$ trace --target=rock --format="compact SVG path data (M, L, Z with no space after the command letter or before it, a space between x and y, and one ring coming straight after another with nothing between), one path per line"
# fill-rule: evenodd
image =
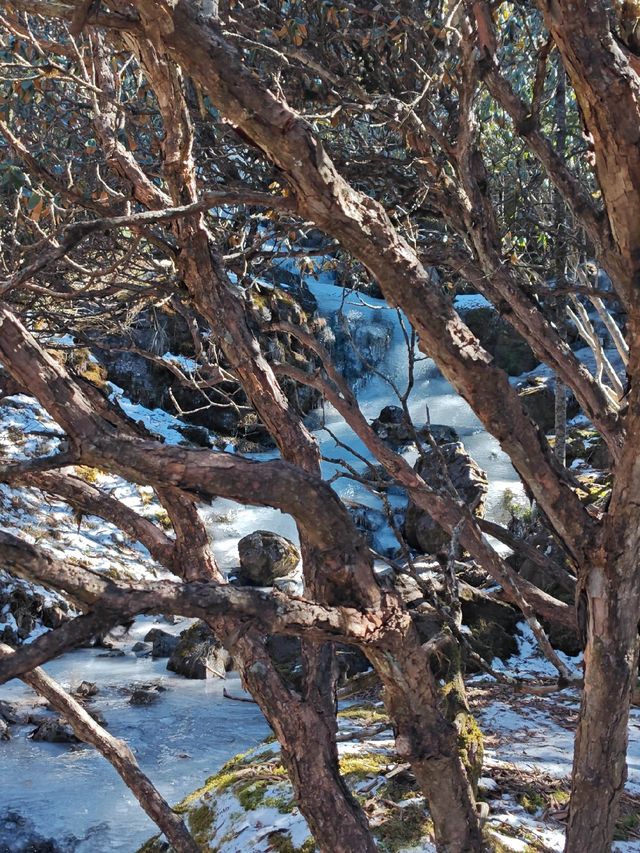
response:
M517 625L521 618L521 614L508 604L495 599L482 590L461 583L460 588L460 598L463 622L470 630L469 640L473 650L489 662L495 657L505 660L518 652L518 646L516 641ZM475 671L478 667L470 658L466 664L467 671Z
M418 427L407 421L403 410L397 406L391 405L383 408L377 418L372 421L371 425L376 434L391 446L397 448L408 446L416 443L416 435L423 443L428 444L429 432L437 444L451 443L459 441L459 436L455 428L445 425L435 424Z
M360 649L354 646L343 644L335 644L335 654L338 670L338 683L343 683L354 676L361 673L366 672L371 669L371 665L368 659Z
M85 708L88 714L94 719L96 723L106 728L107 724L106 718L102 712L93 706L90 706Z
M534 369L539 362L528 344L516 330L491 307L477 307L464 312L463 317L465 323L480 341L482 345L493 357L497 366L502 367L510 376L516 376Z
M0 700L0 719L10 724L15 724L24 718L24 714L21 714L17 706L13 703L2 700Z
M240 568L237 574L239 581L243 584L260 587L271 586L276 577L284 577L292 574L298 566L300 555L295 545L284 537L267 531L259 530L241 539L238 544L238 549L240 561Z
M27 638L40 622L45 627L57 627L69 619L66 603L49 599L36 590L30 583L8 579L8 582L0 581L0 640L14 647L18 645Z
M121 649L112 649L108 651L101 653L96 656L99 658L116 658L125 656L125 652Z
M95 683L84 680L79 683L77 687L73 688L71 692L73 696L79 699L84 700L94 697L98 694L99 690Z
M145 643L151 643L152 647L151 654L153 658L165 658L171 655L178 645L179 641L179 637L175 635L158 628L154 628L147 633L144 638Z
M295 689L300 689L303 670L300 638L295 637L281 636L273 636L268 637L267 647L276 667L283 678ZM344 644L335 644L334 651L339 683L342 683L356 674L367 671L371 668L369 661L361 651L356 647Z
M349 309L345 315L338 311L328 319L335 338L331 351L336 366L347 381L352 382L370 378L372 366L380 365L390 346L393 338L393 326L383 315L375 313L372 320L363 322L361 316L349 317Z
M541 429L546 435L554 430L555 420L555 394L552 382L534 381L534 384L526 384L518 388L518 393L529 416ZM567 417L571 418L578 414L579 408L577 403L572 394L568 394L567 401Z
M207 625L199 621L180 634L180 638L167 663L167 669L192 679L204 679L214 676L224 678L226 673L231 667L231 658L228 652L217 639Z
M141 687L133 690L130 697L129 702L131 705L142 706L150 705L156 702L160 697L160 693L156 687Z
M594 468L601 470L610 470L612 463L610 453L603 439L594 429L573 428L568 431L566 449L567 466L575 461L581 459Z
M210 448L214 446L212 436L208 429L202 426L191 424L186 424L178 428L180 433L183 435L186 441L199 447Z
M150 643L138 641L134 644L132 648L132 652L138 657L144 657L148 656L152 654L152 644Z
M529 416L541 429L545 434L550 433L554 429L555 417L555 405L554 392L551 386L547 384L536 384L538 385L528 386L519 391L519 395L526 411Z
M46 838L36 831L33 822L13 811L9 811L0 816L0 853L72 853L77 847L78 839L70 835L60 839Z
M11 736L8 724L5 720L0 718L0 741L6 741L10 740Z
M55 743L76 743L78 740L70 726L59 718L49 718L41 723L41 724L27 736L34 741L41 741Z
M445 484L439 457L441 452L447 467L448 475L461 498L469 507L473 507L474 514L481 517L484 511L484 505L488 487L486 475L466 452L461 442L441 445L439 454L430 449L422 459L418 459L415 468L425 481L437 489ZM410 501L408 506L404 529L406 538L410 545L425 554L435 554L447 548L450 539L449 535L433 520L429 514Z

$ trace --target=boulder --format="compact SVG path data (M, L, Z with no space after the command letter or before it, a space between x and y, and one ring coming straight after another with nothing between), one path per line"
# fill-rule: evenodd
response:
M66 612L68 608L64 602L46 598L30 584L9 579L6 584L0 581L0 639L12 646L18 645L30 635L40 622L46 627L58 627L69 618ZM5 621L12 623L4 625Z
M150 705L156 702L160 697L160 692L157 688L152 686L153 687L142 687L134 689L131 694L129 701L130 705L143 706Z
M496 657L505 660L518 652L517 635L517 624L522 618L520 613L508 604L498 600L482 590L474 588L465 584L461 584L459 590L463 621L470 631L468 638L472 649L490 663ZM467 671L476 671L478 665L471 659L467 659L466 664Z
M528 344L516 330L491 307L477 307L464 312L463 317L464 321L483 346L493 357L497 366L502 367L510 376L516 376L534 369L539 362Z
M294 544L285 538L269 531L258 530L241 539L238 544L238 549L240 561L240 568L236 573L239 582L245 585L262 587L272 586L275 578L291 575L297 567L300 559L299 551Z
M416 462L415 469L432 487L437 489L445 487L445 477L441 466L440 455L444 458L449 478L463 501L472 508L475 515L482 517L488 486L486 475L466 452L461 442L441 445L437 454L434 450L429 450ZM407 511L404 530L407 541L414 548L425 554L435 554L447 548L451 537L431 517L428 513L410 501Z
M89 699L98 694L99 690L96 683L83 680L74 688L73 688L71 692L74 697L80 700L84 700Z
M4 719L0 718L0 741L7 741L11 738L9 727L7 723Z
M611 455L602 437L593 428L572 428L567 435L566 455L568 467L576 460L582 460L592 467L601 470L609 470L612 466Z
M73 743L78 742L78 739L69 725L60 718L49 718L41 723L40 725L27 736L34 741L42 741L54 743Z
M302 687L303 666L302 662L301 643L298 637L280 636L269 636L267 643L267 648L272 659L281 676L297 690ZM334 649L338 683L343 683L355 675L369 670L371 665L365 655L356 647L344 644L335 644Z
M526 384L518 388L518 393L529 416L541 429L546 434L553 432L555 423L555 393L553 383L539 380L534 380L533 384ZM573 418L578 414L579 408L574 396L570 393L567 398L567 418Z
M349 382L366 381L371 375L371 368L380 364L387 352L393 339L393 325L381 314L374 314L371 321L364 320L359 316L352 316L347 308L347 313L337 312L328 319L335 338L331 348L334 361L341 374Z
M451 443L459 441L459 436L454 428L446 425L435 424L418 427L411 424L406 418L404 411L398 406L390 405L383 408L378 416L371 424L372 428L377 435L395 449L416 443L416 434L422 442L427 443L429 432L437 444Z
M217 639L207 625L198 621L185 631L181 633L180 638L167 663L167 669L191 679L204 679L214 676L224 678L226 673L231 667L231 658L228 652Z
M145 643L152 643L151 654L153 658L169 658L179 644L179 637L175 635L158 628L154 628L147 633L144 638Z
M55 839L45 837L36 831L33 822L13 811L8 811L0 815L0 852L5 853L71 853L78 848L78 839L71 835Z
M151 655L152 651L152 644L140 641L139 641L134 644L132 648L132 652L138 657L145 657Z

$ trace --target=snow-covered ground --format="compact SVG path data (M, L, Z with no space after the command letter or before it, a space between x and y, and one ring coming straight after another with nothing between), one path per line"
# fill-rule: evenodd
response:
M470 705L482 728L485 741L485 757L478 798L489 808L484 830L506 850L551 853L563 851L574 727L579 699L574 690L540 696L517 692L482 675L469 681ZM266 853L275 849L312 850L307 826L292 799L292 790L283 774L277 744L260 745L232 761L182 804L186 818L204 849L221 853ZM425 803L407 771L400 772L391 730L385 727L384 707L377 697L344 703L339 718L341 740L339 749L342 773L364 808L381 851L400 853L432 853L435 849ZM630 729L629 778L619 832L627 837L614 843L614 853L640 853L640 814L640 711L633 709ZM518 654L505 663L503 670L526 681L549 677L549 664L537 654L527 627L523 624ZM580 666L580 659L568 659L573 669ZM282 848L273 845L276 836L280 837Z

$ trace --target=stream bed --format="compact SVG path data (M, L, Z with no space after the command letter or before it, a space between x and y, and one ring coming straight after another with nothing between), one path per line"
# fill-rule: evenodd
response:
M196 788L226 760L258 742L270 732L256 705L224 699L223 688L236 695L243 693L238 679L190 681L166 672L166 661L134 656L129 648L152 627L153 619L140 619L126 638L128 653L123 657L101 657L98 649L78 650L46 665L46 670L68 688L84 680L98 683L99 691L94 705L103 713L111 733L127 740L143 769L172 804ZM33 726L13 727L13 739L0 745L0 816L14 811L29 820L38 834L57 840L60 850L81 853L133 853L153 831L152 824L110 765L89 747L35 742L26 737ZM381 301L346 292L326 279L307 279L321 312L327 318L340 308L353 335L375 362L373 374L355 382L364 415L372 421L384 406L398 402L385 376L403 391L407 380L407 346L399 314ZM519 479L495 439L487 434L467 405L444 380L431 360L423 357L415 363L415 381L408 405L417 425L424 424L428 409L431 422L455 427L467 449L489 476L488 517L499 517L505 488L521 494ZM256 529L267 529L298 541L293 519L275 510L241 506L219 498L203 510L211 531L216 555L223 569L237 565L237 540ZM331 458L323 466L327 478L337 472L336 460L346 459L360 470L365 466L334 440L348 444L366 457L367 451L330 406L311 417L324 456ZM165 689L151 706L132 706L122 687L156 681ZM354 480L338 479L333 486L342 498L379 509L376 498ZM33 695L21 682L0 686L0 700L17 701ZM157 410L149 414L155 429L164 418L170 433L172 416ZM12 853L30 848L8 846L0 837L0 853ZM257 454L257 459L273 457L274 453ZM404 455L411 461L416 456L409 451ZM144 414L136 407L136 418Z

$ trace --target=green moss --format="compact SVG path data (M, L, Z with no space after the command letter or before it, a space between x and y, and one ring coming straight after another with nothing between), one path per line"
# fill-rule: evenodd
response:
M297 853L297 849L293 844L292 838L288 833L278 832L273 832L268 836L269 846L269 850L274 851L274 853Z
M216 815L215 805L212 801L210 804L203 803L190 810L187 817L187 823L195 841L200 845L206 845L210 838L212 828Z
M547 804L544 796L539 792L531 788L517 795L517 802L530 814L534 814L540 810L545 809Z
M77 477L89 484L95 484L98 480L99 476L103 474L103 473L100 469L87 466L76 466L74 470Z
M247 811L254 810L263 804L269 785L268 781L262 780L255 782L250 782L243 784L237 786L235 793L242 807Z
M376 796L382 800L386 800L397 803L405 799L417 790L417 785L416 781L400 782L396 779L391 779L376 789Z
M172 524L170 516L164 508L158 507L154 515L155 518L162 528L166 530L172 529Z
M502 499L502 506L513 518L517 518L527 523L531 522L533 518L533 510L531 506L523 503L521 499L518 499L513 491L509 489L505 489Z
M388 853L393 853L406 847L416 846L425 840L433 837L433 823L428 817L422 804L416 803L393 810L386 819L373 829L374 834L380 843L380 848Z
M160 835L156 835L146 841L135 853L160 853L162 850L164 845L162 841Z
M350 706L338 712L338 718L347 719L358 721L367 726L379 723L384 723L388 722L388 717L383 708L378 707L370 703L358 703L360 704Z
M640 824L640 813L631 813L620 817L617 821L614 834L614 840L628 840L630 831L636 829Z
M482 732L475 719L470 713L460 713L456 719L456 725L458 729L457 741L460 754L474 791L476 791L482 768L484 753L483 737Z
M341 774L353 781L367 778L379 774L381 770L388 766L390 760L389 756L383 754L370 752L362 752L364 753L346 754L341 757L339 763Z
M278 794L273 793L263 799L263 804L267 807L273 808L284 814L288 814L293 812L297 807L296 801L291 796L288 790Z

